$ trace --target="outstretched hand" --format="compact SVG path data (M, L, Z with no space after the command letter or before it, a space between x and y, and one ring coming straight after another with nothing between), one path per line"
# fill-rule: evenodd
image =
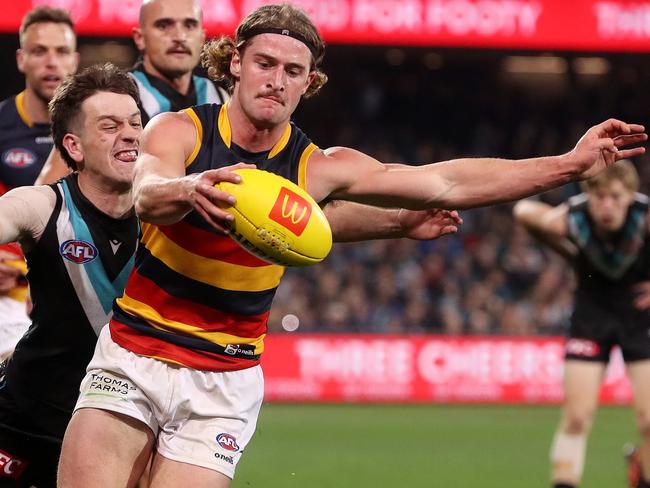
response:
M610 119L602 123L592 127L585 133L568 156L573 158L580 173L580 179L587 179L597 174L618 160L625 159L640 155L645 152L645 148L639 147L623 149L630 145L646 141L648 137L643 126L636 124L629 124L616 119Z
M417 211L404 209L400 209L398 213L398 220L404 232L404 237L417 240L432 240L449 234L453 234L457 232L459 227L464 222L457 211L438 209L421 210Z
M190 200L193 208L211 225L218 230L224 233L228 233L228 224L232 219L232 215L224 209L231 206L235 203L234 197L216 187L215 184L226 181L237 184L241 182L241 177L233 170L249 168L255 168L255 165L243 163L239 163L234 165L212 170L208 170L198 174L194 178L191 183L192 187L190 191Z

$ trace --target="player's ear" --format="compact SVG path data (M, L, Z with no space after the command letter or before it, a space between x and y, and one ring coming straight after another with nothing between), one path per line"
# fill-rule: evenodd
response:
M75 64L73 72L76 72L78 68L80 60L80 54L79 52L75 52L74 54L75 60Z
M143 52L145 49L145 45L142 33L140 27L134 27L132 30L132 36L135 44L138 50L138 51Z
M82 145L79 137L71 133L67 133L64 137L62 143L71 158L76 162L78 167L83 160L83 156Z
M236 48L233 52L230 64L230 71L233 77L238 78L240 77L241 69L241 54Z
M302 95L304 95L315 79L317 74L316 71L313 70L309 72L307 80L305 85L302 91Z
M22 73L24 73L25 55L23 50L21 49L17 49L16 52L16 59L18 70Z

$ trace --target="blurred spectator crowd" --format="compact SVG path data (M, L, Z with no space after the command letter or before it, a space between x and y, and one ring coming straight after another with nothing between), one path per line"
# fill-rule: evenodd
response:
M429 242L394 240L336 245L324 264L302 269L288 269L275 301L269 324L271 332L282 332L281 321L289 313L300 319L298 332L481 335L563 335L572 311L573 276L570 265L535 242L522 228L514 225L509 204L461 212L465 222L458 234ZM441 70L426 70L415 63L397 69L360 61L350 74L334 73L321 95L305 103L295 120L320 147L343 145L359 148L385 162L406 162L420 164L467 156L493 156L513 158L557 154L570 150L587 127L611 116L645 124L649 94L643 87L650 79L650 71L642 66L630 67L622 60L613 59L610 73L596 78L572 76L570 72L561 77L532 76L528 79L508 79L494 62L481 58L476 62ZM556 205L580 190L575 183L542 195L543 200ZM648 191L647 161L635 161Z

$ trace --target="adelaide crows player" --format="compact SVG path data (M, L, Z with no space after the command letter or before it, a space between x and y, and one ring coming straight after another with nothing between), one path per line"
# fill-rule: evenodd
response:
M626 144L646 140L643 126L610 120L591 128L567 155L516 161L485 158L459 160L416 167L387 165L350 148L319 149L290 119L302 96L314 95L328 78L320 70L325 46L312 21L300 10L290 5L267 5L254 10L239 25L234 39L220 38L203 49L210 77L229 79L234 89L227 105L203 105L182 112L159 114L145 128L134 180L134 200L143 230L135 266L122 297L116 301L109 329L104 329L82 385L80 398L64 440L59 475L61 487L123 487L145 467L141 453L155 447L150 486L180 486L190 478L194 487L227 487L254 430L263 395L263 381L259 361L263 351L267 316L283 270L240 253L223 235L228 219L223 207L231 196L215 188L213 183L225 180L237 182L237 175L226 167L240 160L283 175L302 186L319 202L338 199L388 207L403 207L415 209L469 207L518 198L597 173L620 158L643 153L643 148L623 149ZM123 381L129 388L103 395L102 382Z

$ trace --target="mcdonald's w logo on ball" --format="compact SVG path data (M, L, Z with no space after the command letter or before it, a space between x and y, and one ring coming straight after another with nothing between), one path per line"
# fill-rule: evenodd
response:
M309 221L312 210L310 202L296 193L284 187L282 187L274 205L269 215L270 218L289 230L297 236L302 234Z

